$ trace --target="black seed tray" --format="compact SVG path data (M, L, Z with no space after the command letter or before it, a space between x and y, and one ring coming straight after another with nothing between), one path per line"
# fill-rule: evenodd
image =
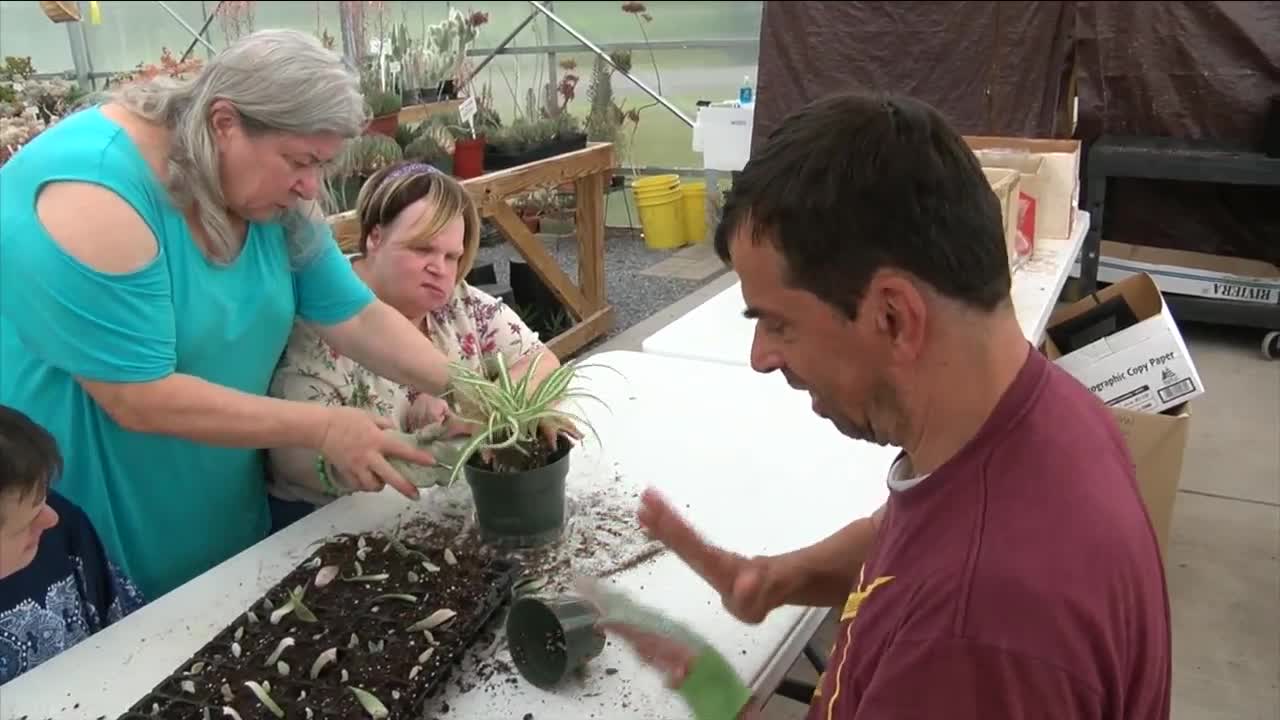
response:
M430 593L417 592L418 603L377 596L415 590L393 577L372 587L335 580L323 589L309 588L317 570L307 567L317 556L326 564L335 562L334 555L354 551L356 540L348 536L325 544L250 607L258 622L241 615L118 720L207 720L223 720L222 706L233 706L244 720L276 720L246 686L245 681L270 682L270 697L285 709L288 718L306 719L304 708L311 708L313 720L367 720L368 716L348 687L353 686L372 691L390 711L389 719L422 717L427 705L497 611L508 600L519 569L516 563L506 558L482 557L479 549L456 570L439 560L442 550L406 544L415 554L412 560L398 554L391 559L400 569L428 555L446 576L471 573L472 585L477 574L483 583L482 597L463 607L455 607L456 618L432 630L433 646L422 632L406 633L407 626L437 609ZM305 624L289 613L277 626L269 623L271 612L287 603L289 588L303 587L324 597L303 600L318 622ZM384 564L379 561L386 539L373 539L363 574L381 573ZM310 679L310 667L321 649L337 648L338 661L327 665L315 680ZM287 677L269 659L283 636L296 639L278 657L290 665ZM413 680L392 671L411 667L428 647L433 651ZM228 704L219 690L224 683L230 687L234 698ZM195 693L182 690L183 680L192 680ZM197 662L205 663L198 675L189 674ZM240 657L232 654L232 643L240 644ZM432 575L423 569L416 574L429 581ZM369 641L384 643L380 648L369 648ZM347 670L348 681L341 681L341 670ZM458 585L443 587L446 595ZM342 576L355 574L347 566ZM353 647L350 634L358 636Z

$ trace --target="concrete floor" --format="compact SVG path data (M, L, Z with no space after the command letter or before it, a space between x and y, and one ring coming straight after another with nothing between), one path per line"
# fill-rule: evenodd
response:
M1280 716L1280 362L1264 360L1260 351L1261 331L1187 324L1181 328L1208 392L1193 406L1193 421L1176 505L1166 566L1173 613L1174 669L1173 720L1274 720ZM639 350L642 339L732 284L737 278L731 272L591 351ZM777 697L767 708L766 717L775 720L803 718L803 705ZM803 659L792 668L790 677L811 683L815 674ZM830 622L819 631L817 647L829 647L834 636Z

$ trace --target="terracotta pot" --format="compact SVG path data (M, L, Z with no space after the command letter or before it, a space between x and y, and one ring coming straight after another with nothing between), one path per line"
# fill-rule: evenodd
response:
M395 113L373 118L366 129L364 134L380 134L389 137L394 138L398 127L398 118L399 112Z

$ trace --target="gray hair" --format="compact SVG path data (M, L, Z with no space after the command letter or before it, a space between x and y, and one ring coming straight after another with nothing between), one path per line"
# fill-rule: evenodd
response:
M226 202L220 180L219 161L209 121L210 107L219 99L229 100L242 116L247 131L270 131L301 134L331 133L350 139L362 134L370 112L361 92L359 77L341 58L307 33L291 30L261 30L242 38L218 54L189 81L160 76L148 82L128 84L112 93L112 99L140 116L172 129L168 190L181 205L195 203L201 223L210 240L209 252L220 262L230 262L240 244L225 213ZM319 209L302 202L281 217L291 258L297 262L317 251L329 237L318 224L325 222ZM321 183L322 193L328 195L327 183Z

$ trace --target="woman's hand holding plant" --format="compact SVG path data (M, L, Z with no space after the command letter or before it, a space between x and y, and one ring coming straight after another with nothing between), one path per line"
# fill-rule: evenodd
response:
M353 490L376 492L389 484L407 498L417 500L419 491L389 464L387 457L393 457L421 465L433 465L436 461L430 454L398 440L383 431L394 426L389 419L377 416L356 408L341 406L330 408L320 448L322 458L339 473L344 484Z

